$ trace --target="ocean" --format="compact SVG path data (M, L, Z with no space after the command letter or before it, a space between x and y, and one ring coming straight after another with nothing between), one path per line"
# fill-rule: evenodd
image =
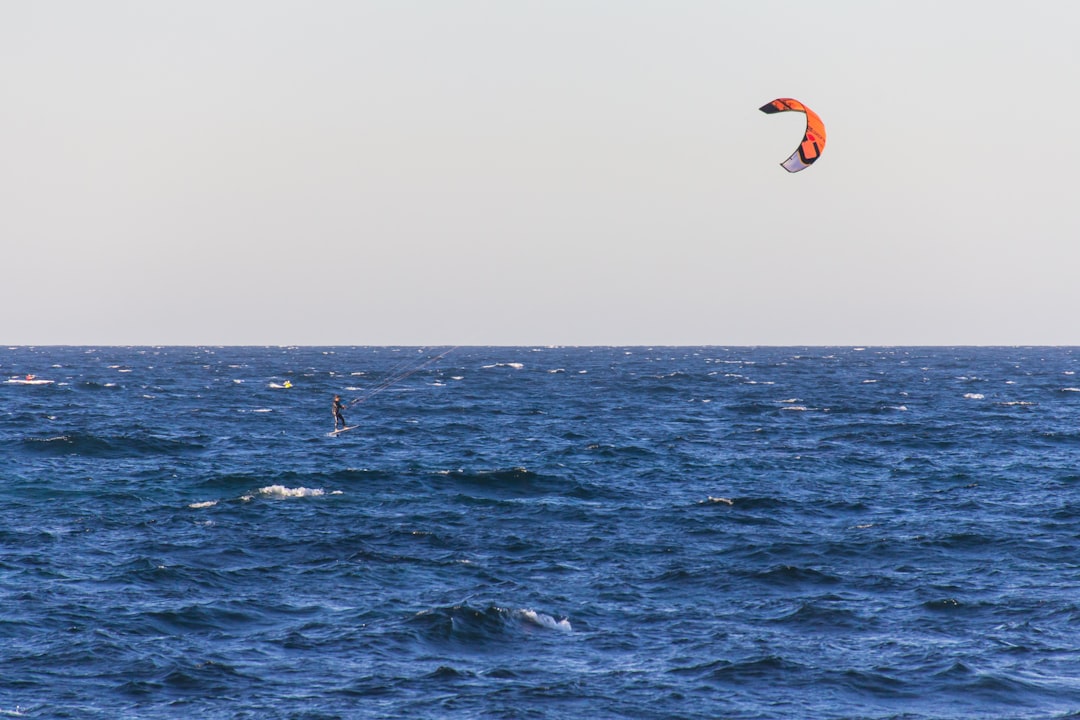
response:
M1080 349L1046 347L465 347L7 347L0 357L0 718L589 718L1080 718ZM352 430L333 438L333 394L341 394Z

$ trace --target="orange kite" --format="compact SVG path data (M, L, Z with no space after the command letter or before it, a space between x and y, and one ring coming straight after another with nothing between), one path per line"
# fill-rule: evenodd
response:
M793 173L807 168L818 159L825 146L826 138L824 126L819 116L799 101L788 98L779 98L768 103L759 109L766 114L790 111L801 112L805 114L807 123L803 139L801 143L790 157L781 164L787 171Z

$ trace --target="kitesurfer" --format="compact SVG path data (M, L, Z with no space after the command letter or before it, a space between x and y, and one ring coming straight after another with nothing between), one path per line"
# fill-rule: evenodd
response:
M341 428L347 427L346 421L343 415L344 406L339 395L335 395L332 408L335 421L335 431L339 429L338 425L340 424Z

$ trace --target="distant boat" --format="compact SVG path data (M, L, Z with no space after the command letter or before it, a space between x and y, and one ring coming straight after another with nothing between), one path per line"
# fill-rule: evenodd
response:
M7 380L6 383L10 384L29 385L40 385L53 384L54 380L38 379L35 375L29 374L22 378L14 377Z

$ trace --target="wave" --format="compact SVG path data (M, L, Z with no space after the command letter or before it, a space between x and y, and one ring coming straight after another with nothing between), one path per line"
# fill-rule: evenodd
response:
M23 439L19 444L22 449L37 454L58 456L77 455L92 458L125 458L162 455L172 455L198 453L205 449L204 444L191 440L182 440L159 437L147 434L133 435L99 435L77 432L72 432L44 437L32 437Z
M123 389L122 385L112 382L100 382L87 380L77 383L74 387L81 389L94 391L105 390L114 390Z
M780 565L761 571L753 573L749 577L774 585L788 586L809 584L814 585L835 585L841 583L841 578L831 574L812 569L789 565Z
M553 616L530 608L510 609L494 605L481 609L462 604L422 611L406 622L423 640L482 645L491 642L516 640L537 631L560 633L570 633L574 630L568 618L557 619Z
M842 603L835 597L825 597L800 603L797 608L783 616L776 618L773 622L798 626L802 629L817 629L830 633L844 628L859 631L866 631L873 625L867 617Z
M752 683L757 680L768 679L785 678L785 682L792 682L793 676L806 670L804 666L787 661L776 655L768 656L738 661L721 660L685 667L675 668L669 671L674 674L695 676L721 682L739 684Z
M273 485L263 487L258 489L258 493L263 496L275 498L283 498L320 497L326 495L325 490L318 488L309 488L305 487L289 488L282 485Z
M450 479L455 485L467 488L468 494L479 494L485 497L496 499L507 499L538 496L557 495L572 497L592 497L593 491L573 480L559 476L535 473L523 467L507 469L483 470L443 470L436 473L436 477Z

